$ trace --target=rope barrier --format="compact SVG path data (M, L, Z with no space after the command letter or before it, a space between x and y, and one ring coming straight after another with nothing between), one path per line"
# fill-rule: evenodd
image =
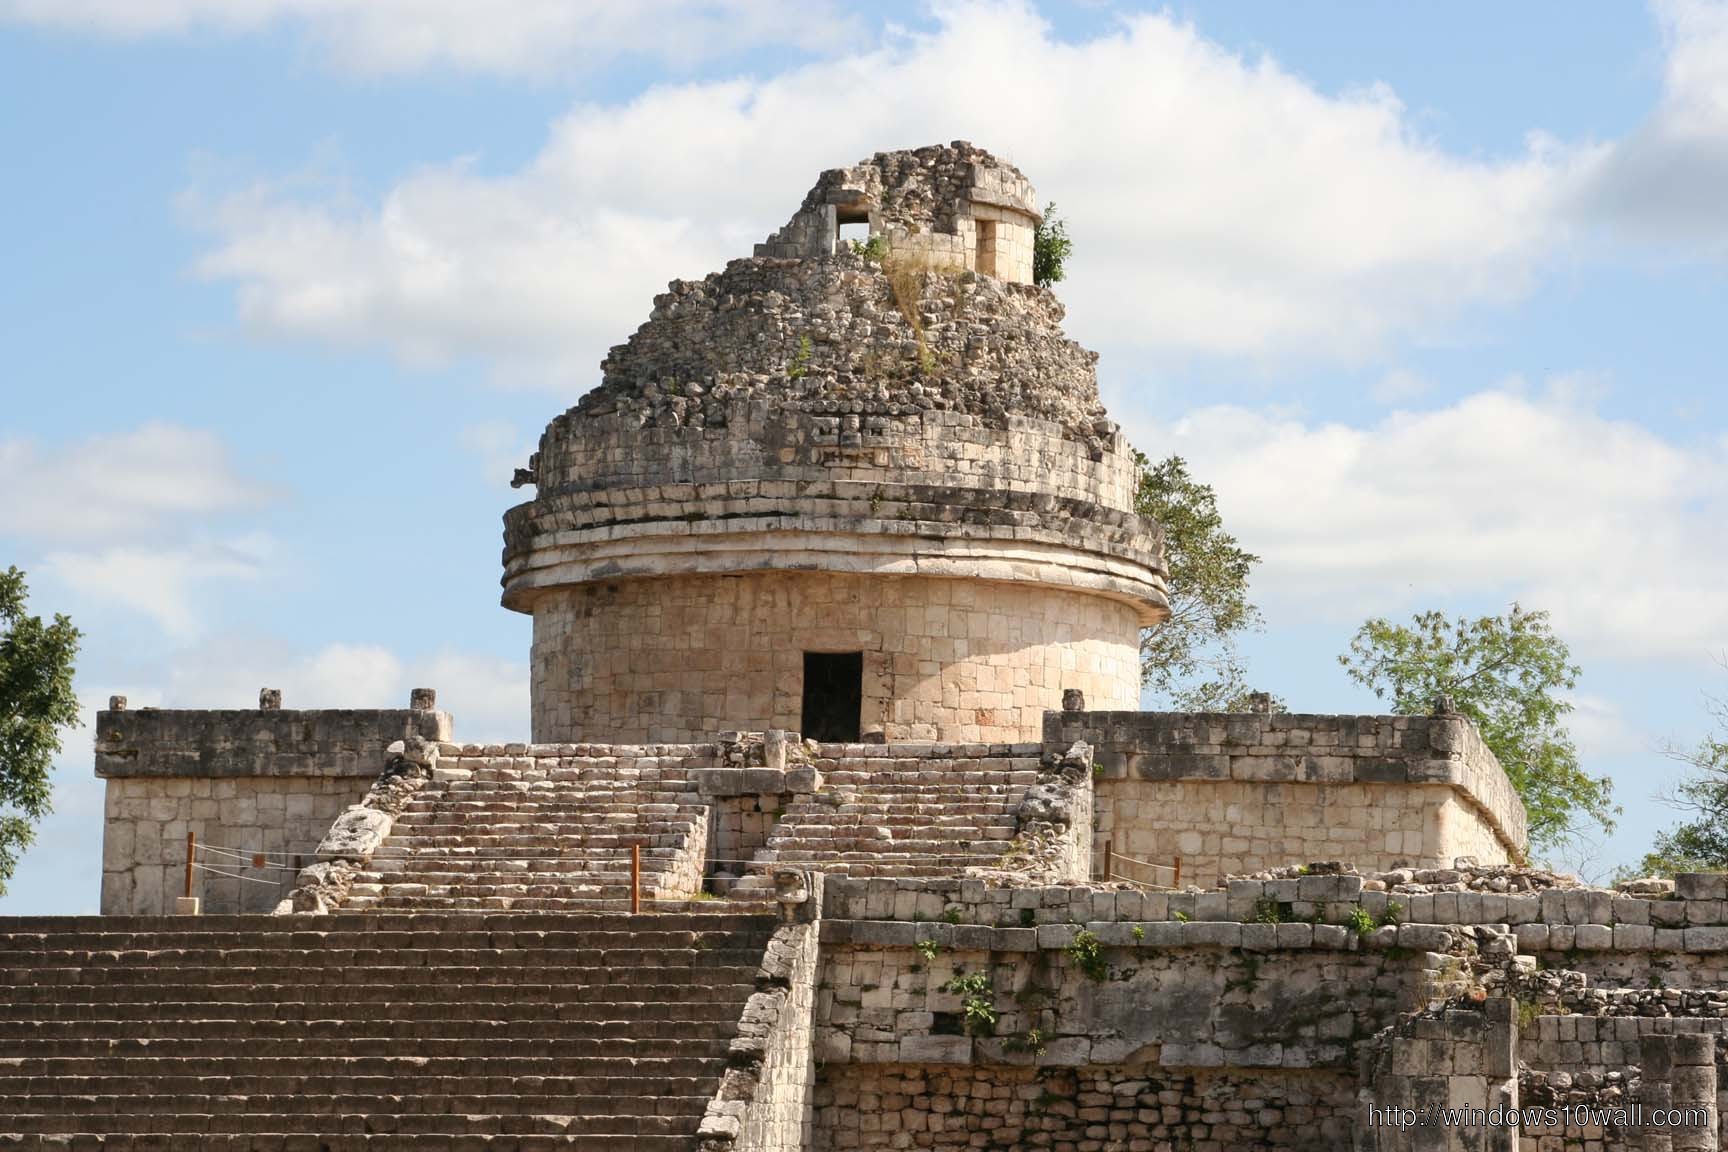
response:
M262 879L246 876L236 872L228 872L214 866L194 861L192 867L198 870L222 877L280 888L282 882Z

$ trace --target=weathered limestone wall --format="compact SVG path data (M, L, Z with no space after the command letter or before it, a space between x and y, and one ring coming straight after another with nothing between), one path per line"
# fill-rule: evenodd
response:
M830 879L816 1014L818 1147L1016 1148L1100 1141L1100 1147L1219 1147L1504 1152L1647 1152L1718 1147L1728 1081L1728 995L1715 983L1666 988L1648 977L1683 959L1694 978L1728 956L1728 876L1685 874L1673 895L1545 886L1552 879L1494 870L1388 874L1368 880L1348 874L1231 881L1223 891L1165 894L1064 887L994 889L977 880ZM1371 1124L1367 1108L1630 1107L1655 1108L1692 1109L1690 1127L1627 1129L1574 1113L1558 1121L1444 1120L1431 1110L1419 1122ZM980 1000L997 1016L992 1026L968 1031L969 1001ZM954 977L984 977L969 988Z
M1049 588L919 577L882 578L831 573L755 573L596 583L546 592L536 601L533 652L534 740L694 741L713 737L716 717L745 729L800 729L804 651L863 651L862 732L879 732L889 741L1011 742L1038 738L1045 710L1059 704L1063 688L1078 687L1100 705L1132 708L1140 691L1136 610L1121 601Z
M1437 1108L1497 1110L1518 1108L1516 1004L1508 998L1492 998L1477 1007L1424 1013L1400 1022L1379 1044L1358 1124L1357 1152L1516 1152L1519 1133L1517 1123L1485 1123L1443 1124L1425 1110ZM1421 1122L1405 1122L1418 1115Z
M980 1149L1015 1152L1028 1148L1079 1149L1348 1149L1355 1077L1335 1069L1267 1073L1251 1069L1169 1069L1151 1065L1127 1064L1105 1068L848 1065L824 1068L816 1087L815 1150L828 1152L846 1149L926 1148L946 1152Z
M1136 881L1169 885L1170 874L1119 860L1124 856L1168 865L1180 855L1184 883L1212 884L1222 876L1315 860L1343 860L1363 869L1448 866L1464 855L1490 865L1521 855L1526 840L1524 810L1496 761L1469 723L1459 716L1426 717L1152 713L1053 712L1046 720L1045 741L1084 740L1093 746L1101 772L1097 787L1097 867L1102 868L1103 841L1110 841L1116 873Z
M174 900L184 894L187 832L196 834L202 858L211 866L249 878L244 880L200 870L195 873L193 894L202 898L205 912L225 914L269 912L296 881L293 868L252 868L251 854L267 852L272 863L291 865L294 855L313 861L316 847L338 814L365 795L371 779L356 775L306 776L164 777L111 777L106 784L101 911L103 915L156 915L174 912ZM238 857L217 849L240 849Z
M210 913L269 912L293 883L292 856L311 856L338 813L361 799L386 762L386 746L407 737L449 740L451 715L433 709L431 692L415 692L416 707L402 710L281 710L279 693L265 691L260 710L127 710L119 697L96 720L96 774L107 779L101 905L103 914L160 914L174 911L174 899L183 894L188 832L210 851L201 857L211 868L248 877L242 880L200 869L194 875L194 890ZM263 853L281 867L254 868L252 854Z

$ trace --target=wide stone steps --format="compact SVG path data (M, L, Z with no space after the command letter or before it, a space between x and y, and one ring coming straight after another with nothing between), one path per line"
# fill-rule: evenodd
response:
M415 795L395 821L391 833L347 891L345 910L376 912L521 910L560 913L596 907L627 908L633 892L631 865L633 855L639 860L642 896L696 887L702 828L708 809L682 775L645 774L613 765L588 763L559 768L555 759L543 767L532 764L437 769L433 783Z
M720 1077L744 1002L754 989L773 918L741 915L343 915L324 917L0 919L0 1150L151 1152L336 1152L340 1149L501 1152L572 1148L600 1152L686 1152Z
M156 1133L0 1134L0 1152L174 1152L192 1147L201 1152L444 1152L457 1146L447 1137L437 1138L444 1143L430 1144L424 1135L347 1131L332 1136L321 1123L312 1134L279 1131L268 1133L206 1133L189 1144L184 1137ZM671 1136L584 1134L570 1135L501 1135L482 1137L485 1152L690 1152L691 1138L683 1134Z
M291 1095L262 1099L260 1111L217 1111L221 1096L140 1097L137 1111L91 1111L79 1114L11 1112L0 1111L9 1133L65 1133L68 1120L76 1121L76 1131L126 1135L157 1134L192 1136L203 1134L295 1132L318 1134L350 1131L426 1135L640 1135L692 1137L701 1117L701 1110L647 1116L611 1113L583 1114L579 1102L554 1098L390 1096L389 1111L377 1111L376 1097L314 1097ZM92 1098L91 1108L124 1104L127 1098ZM151 1111L147 1106L158 1101L184 1110L170 1113ZM609 1107L607 1099L586 1101L588 1106Z

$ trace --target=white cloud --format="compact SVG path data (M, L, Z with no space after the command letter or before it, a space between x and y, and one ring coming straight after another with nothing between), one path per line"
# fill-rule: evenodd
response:
M197 634L200 624L197 596L215 582L256 579L275 547L268 537L254 535L219 543L203 542L182 547L119 547L87 552L50 551L41 558L44 575L97 602L136 611L152 620L171 636L182 639Z
M1593 652L1635 657L1705 654L1728 646L1728 602L1721 597L1721 572L1728 563L1728 542L1718 528L1728 515L1728 459L1722 443L1680 444L1637 424L1606 418L1591 405L1590 390L1567 380L1534 396L1512 387L1483 392L1438 409L1394 412L1373 426L1360 427L1233 407L1202 408L1169 425L1137 428L1135 441L1153 456L1180 451L1217 491L1227 524L1264 561L1255 589L1271 610L1356 618L1375 613L1453 604L1468 598L1520 598L1527 606L1552 610L1559 633Z
M1399 368L1388 371L1370 389L1371 398L1384 405L1395 405L1418 399L1430 389L1430 383L1419 375L1406 369Z
M173 520L217 514L260 505L270 496L265 487L237 472L224 442L212 432L154 421L127 432L97 436L56 447L17 437L0 439L0 516L0 535L52 543L129 541L157 537Z
M185 638L199 630L199 597L219 582L256 577L275 549L273 538L257 530L221 534L220 522L238 513L258 510L272 498L271 490L237 470L223 441L212 432L154 421L134 429L55 446L19 437L0 441L0 533L30 554L21 558L42 577L99 606L142 614L174 637Z
M360 73L391 74L444 66L468 72L546 75L601 66L621 57L648 57L679 68L757 47L827 49L857 34L856 22L828 0L516 0L488 4L465 0L0 0L0 20L125 37L185 33L204 28L243 34L282 24L305 31L339 66Z
M517 468L525 467L537 447L536 439L524 436L517 426L507 421L487 421L463 427L459 441L464 452L476 459L487 484L493 487L511 480Z
M549 380L566 393L590 382L604 350L633 331L669 278L713 271L784 222L820 169L853 162L879 149L967 137L1020 165L1070 220L1077 250L1063 288L1078 336L1162 353L1357 358L1415 330L1428 331L1469 306L1516 298L1548 241L1553 163L1540 147L1500 162L1448 154L1413 132L1397 99L1381 86L1332 97L1266 59L1236 56L1165 15L1129 15L1114 31L1080 43L1060 42L1030 9L1010 2L942 4L939 29L762 79L656 87L621 105L581 104L556 123L538 157L516 173L492 178L462 160L408 175L374 205L349 207L267 186L195 197L216 238L198 271L236 286L242 321L259 332L350 345L382 345L412 363L481 356L507 378Z
M1567 211L1622 243L1651 246L1661 253L1688 258L1728 259L1728 201L1720 192L1728 180L1728 5L1708 0L1660 0L1655 4L1667 44L1662 101L1649 119L1628 137L1599 150L1579 168L1567 188Z

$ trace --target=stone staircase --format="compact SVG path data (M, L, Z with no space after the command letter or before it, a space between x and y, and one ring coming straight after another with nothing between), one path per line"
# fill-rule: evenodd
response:
M418 793L396 819L393 830L355 882L342 909L390 911L588 911L625 906L629 900L631 846L640 847L644 899L689 896L700 891L709 809L689 783L688 768L679 757L624 757L546 755L452 756L440 759L434 780Z
M604 1152L687 1152L726 1063L726 1052L775 924L770 916L718 915L338 915L320 917L0 918L0 1149L123 1152L537 1152L548 1148Z
M789 805L750 864L735 893L759 891L770 884L768 874L778 867L802 868L863 877L953 876L972 866L999 866L1017 831L1016 810L1027 789L1037 780L1039 760L1036 754L958 759L869 757L820 762L823 790Z

